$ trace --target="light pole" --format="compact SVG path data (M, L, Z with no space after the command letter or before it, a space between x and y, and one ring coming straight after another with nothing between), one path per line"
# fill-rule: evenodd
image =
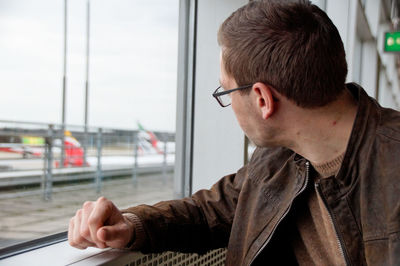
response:
M87 23L86 48L86 72L85 93L85 107L84 124L85 122L84 129L84 141L83 145L84 153L84 158L83 158L85 167L87 164L87 144L88 124L88 107L89 87L89 57L90 31L90 0L87 0Z
M66 74L67 70L67 0L64 0L64 61L63 78L63 82L62 103L62 126L61 128L62 132L61 137L62 135L61 146L61 153L60 164L62 168L64 166L65 146L64 142L65 134L65 119L66 99L66 88L67 78Z

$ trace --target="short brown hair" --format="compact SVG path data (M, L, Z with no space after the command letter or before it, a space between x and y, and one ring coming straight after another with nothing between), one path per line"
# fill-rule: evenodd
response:
M218 33L218 41L222 49L222 56L226 72L235 79L236 83L240 86L251 84L255 82L262 82L271 86L301 107L308 108L323 106L335 100L343 92L347 71L347 66L343 44L337 29L329 18L321 9L307 1L295 1L270 0L268 1L253 1L237 10L223 22Z

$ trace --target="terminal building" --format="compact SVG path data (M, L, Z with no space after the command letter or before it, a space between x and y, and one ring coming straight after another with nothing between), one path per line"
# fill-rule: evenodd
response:
M177 37L175 50L176 54L176 70L175 76L176 110L174 114L175 132L164 134L174 141L174 166L167 169L171 175L168 181L162 180L162 184L154 190L170 189L161 193L161 197L146 198L145 194L152 195L149 191L143 192L143 198L152 203L157 199L164 200L187 197L199 190L209 188L223 176L235 172L248 162L254 147L240 128L231 109L218 106L211 94L219 86L220 56L220 48L217 42L217 32L222 22L234 11L248 2L247 0L176 0L176 27ZM355 82L361 85L371 97L375 98L381 106L400 110L400 51L386 51L388 46L400 46L400 33L397 38L395 32L400 31L399 16L400 3L396 0L313 0L312 2L326 12L337 28L343 41L348 65L347 82ZM201 265L224 265L224 249L213 250L204 255L171 252L160 254L143 254L129 251L88 249L84 251L78 251L69 246L66 238L66 232L44 237L31 238L29 242L0 248L0 265ZM146 81L161 87L155 78ZM2 191L0 189L0 198L12 202L9 196L1 198ZM129 204L129 192L127 197L121 204ZM161 1L151 1L154 6ZM94 139L93 149L98 145ZM0 18L6 15L0 11ZM93 7L96 1L90 1ZM139 193L138 187L133 193ZM113 132L106 133L113 137ZM145 22L141 27L146 27ZM163 136L163 131L158 136Z

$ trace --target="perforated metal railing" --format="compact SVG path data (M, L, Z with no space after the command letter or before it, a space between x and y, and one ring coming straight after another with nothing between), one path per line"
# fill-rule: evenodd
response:
M208 266L219 266L225 265L226 249L223 248L219 249L212 250L203 255L183 253L173 252L168 252L151 254L147 255L141 254L135 257L131 263L125 265L128 266L155 266L159 265L168 266L190 266L188 265L201 266L205 265Z

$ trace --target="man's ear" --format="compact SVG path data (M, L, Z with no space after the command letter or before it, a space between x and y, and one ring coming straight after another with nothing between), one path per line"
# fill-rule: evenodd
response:
M274 113L275 109L275 104L274 99L271 88L267 85L263 83L259 82L258 82L253 85L252 90L255 94L256 102L256 108L257 108L261 111L262 117L262 118L266 120L267 119Z

